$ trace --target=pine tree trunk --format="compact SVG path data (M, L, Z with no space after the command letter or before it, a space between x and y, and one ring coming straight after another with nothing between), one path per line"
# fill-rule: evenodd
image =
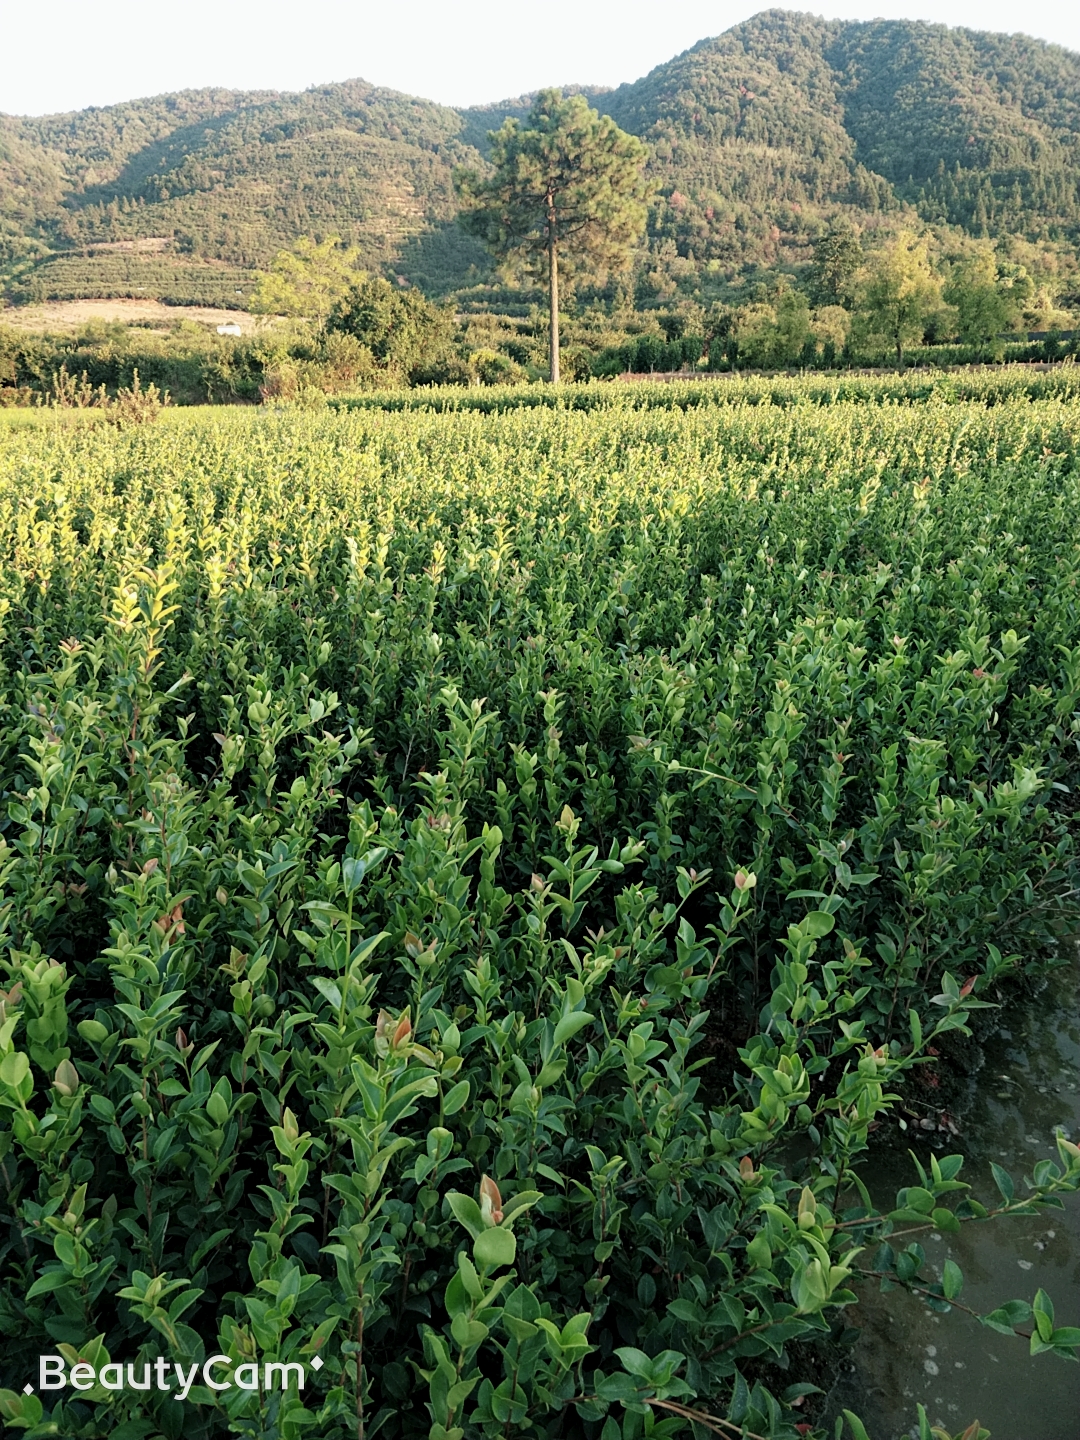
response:
M549 195L548 200L549 309L549 333L550 379L552 384L560 384L559 332L558 264L556 229L556 220L553 197Z

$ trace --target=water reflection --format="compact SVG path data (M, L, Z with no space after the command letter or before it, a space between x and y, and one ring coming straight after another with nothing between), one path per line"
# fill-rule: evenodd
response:
M1030 1357L1026 1341L997 1334L963 1313L934 1314L917 1298L896 1290L885 1297L868 1290L849 1321L863 1330L828 1400L829 1421L847 1407L862 1415L874 1440L904 1440L912 1431L917 1401L925 1404L930 1420L954 1432L976 1417L1000 1440L1077 1440L1080 1435L1080 1366L1049 1355ZM1070 964L1053 973L1037 997L1009 1011L1006 1025L983 1046L983 1062L953 1109L961 1130L959 1138L910 1130L904 1138L926 1166L931 1152L965 1154L964 1178L984 1204L999 1201L990 1173L991 1160L1007 1167L1017 1180L1043 1158L1055 1158L1054 1127L1075 1141L1080 1134L1080 963L1075 953ZM955 1258L966 1278L959 1300L984 1313L1015 1297L1030 1302L1041 1285L1055 1302L1057 1325L1080 1325L1080 1195L1069 1195L1064 1210L982 1224L966 1223L958 1236L936 1235L921 1241L938 1279L946 1258ZM868 1163L864 1176L877 1203L888 1205L899 1186L918 1182L904 1148L881 1147Z

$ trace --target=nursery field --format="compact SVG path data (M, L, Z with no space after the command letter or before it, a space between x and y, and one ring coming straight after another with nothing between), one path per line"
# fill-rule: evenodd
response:
M939 1311L965 1306L960 1268L936 1265L927 1238L1051 1207L1080 1184L1080 1149L1063 1136L1030 1174L970 1166L945 1122L910 1129L910 1179L889 1210L874 1207L859 1168L898 1120L915 1075L941 1069L1077 928L1076 795L1080 750L1080 403L998 379L990 397L897 380L849 397L795 380L690 406L690 387L645 387L551 408L189 412L123 432L100 424L0 427L0 879L0 1416L27 1437L501 1440L505 1437L819 1436L820 1387L860 1292L906 1287ZM1074 1359L1080 1336L1018 1272L1016 1299L980 1319L1016 1367ZM942 1417L912 1410L913 1433L931 1440ZM869 1440L850 1411L842 1434Z

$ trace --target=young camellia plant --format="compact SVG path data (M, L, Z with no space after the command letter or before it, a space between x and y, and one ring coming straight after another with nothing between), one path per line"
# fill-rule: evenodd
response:
M1079 1338L1040 1289L978 1313L956 1264L930 1265L925 1238L1052 1209L1080 1185L1080 1150L1063 1136L1024 1178L1006 1160L986 1173L941 1131L910 1130L911 1177L887 1206L868 1187L874 1140L893 1131L917 1075L941 1072L1013 997L1012 976L1042 970L1076 918L1077 866L1071 804L1080 762L1080 650L1074 584L1080 505L1077 416L1029 378L935 398L910 378L834 393L786 382L773 389L589 391L589 409L233 415L133 430L33 430L0 449L0 529L4 555L0 877L0 1416L28 1440L302 1440L638 1439L697 1434L827 1440L818 1390L800 1367L811 1345L827 1357L859 1295L899 1289L990 1329L1036 1367L1076 1353ZM158 1374L170 1383L112 1388L113 1367ZM91 1382L43 1386L41 1356ZM943 1434L921 1413L920 1440Z

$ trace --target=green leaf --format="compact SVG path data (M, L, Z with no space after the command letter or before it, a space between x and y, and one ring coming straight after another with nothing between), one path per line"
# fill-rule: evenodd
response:
M463 1249L458 1256L458 1270L463 1287L471 1299L479 1301L483 1298L483 1288L474 1265Z
M522 1190L517 1195L505 1199L503 1204L504 1224L509 1225L510 1221L536 1204L544 1198L543 1193L535 1190Z
M473 1255L480 1270L488 1270L513 1264L516 1256L516 1238L511 1230L500 1227L494 1227L482 1231L474 1240Z
M465 1314L459 1313L453 1317L451 1325L451 1333L459 1348L466 1350L480 1345L487 1337L489 1332L487 1326L481 1322L469 1319Z
M934 1197L929 1191L919 1186L907 1187L905 1198L905 1207L919 1213L928 1216L933 1208Z
M468 1100L470 1092L470 1081L462 1080L453 1086L446 1094L443 1100L442 1112L445 1117L452 1116L462 1109Z
M991 1161L991 1169L996 1185L1007 1203L1011 1203L1014 1197L1014 1186L1011 1176L997 1164Z
M942 1283L943 1291L946 1299L953 1300L960 1292L963 1285L963 1274L958 1265L951 1259L947 1259L943 1269Z
M1014 1300L1008 1302L994 1311L981 1317L981 1322L989 1328L1005 1334L1013 1334L1016 1326L1026 1322L1031 1318L1032 1312L1031 1307L1024 1301Z
M843 1414L851 1431L852 1440L871 1440L862 1422L852 1411L844 1409Z
M312 976L312 984L329 1003L335 1011L341 1010L343 1001L342 992L336 983L324 976Z
M631 1374L646 1381L651 1383L653 1362L643 1351L634 1347L618 1347L614 1352L619 1358L625 1369Z
M596 1395L602 1401L625 1404L637 1400L639 1393L639 1387L631 1376L623 1371L614 1375L597 1377L594 1381Z
M564 1044L579 1032L585 1026L594 1020L594 1015L586 1011L577 1011L563 1016L555 1027L554 1036L554 1044L559 1045Z
M772 1263L772 1253L767 1231L762 1228L746 1248L747 1257L755 1268L770 1270Z
M835 920L833 916L824 911L816 910L808 913L801 922L799 927L804 934L814 939L820 939L831 933L835 926Z
M447 1393L447 1405L456 1412L468 1397L477 1382L477 1377L458 1381L450 1387Z
M146 1437L155 1435L156 1427L151 1421L144 1418L133 1418L120 1425L110 1429L110 1440L146 1440Z
M799 1382L785 1388L781 1396L782 1400L787 1404L811 1394L821 1394L825 1393L821 1388L809 1382Z
M920 1018L917 1012L913 1009L908 1012L909 1023L911 1032L913 1050L917 1051L921 1048L923 1041L922 1027Z
M21 1395L6 1389L0 1389L0 1419L6 1421L8 1425L23 1429L30 1429L37 1426L41 1420L43 1412L42 1401L35 1395Z
M91 1094L89 1101L89 1106L92 1112L108 1124L112 1123L115 1117L115 1108L112 1102L105 1096L98 1094Z
M524 1343L533 1335L537 1333L537 1325L509 1313L504 1306L501 1317L502 1323L513 1339L520 1343Z
M1054 1308L1051 1299L1041 1287L1037 1292L1032 1306L1033 1318L1035 1322L1040 1340L1048 1343L1053 1332Z
M26 1299L29 1300L43 1294L50 1293L71 1284L78 1284L67 1269L49 1271L42 1275L34 1282L26 1293Z
M30 1062L26 1053L19 1051L10 1051L0 1063L0 1082L13 1089L17 1089L30 1072Z
M206 1100L206 1110L214 1124L220 1128L226 1124L229 1117L229 1107L222 1093L215 1089Z
M479 1204L471 1197L455 1191L446 1193L445 1202L455 1217L464 1227L474 1240L483 1232L484 1227Z

